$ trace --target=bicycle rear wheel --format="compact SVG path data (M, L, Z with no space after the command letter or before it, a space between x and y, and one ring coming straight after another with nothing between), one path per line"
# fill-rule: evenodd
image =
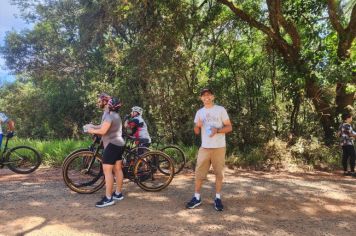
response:
M174 163L175 174L177 174L182 171L186 163L186 157L183 151L178 147L174 145L170 145L162 148L161 151L168 155L173 161ZM163 171L164 173L164 169L159 171Z
M174 166L173 162L169 156L164 153L160 151L149 151L137 158L134 168L134 174L137 185L141 188L147 191L159 191L165 188L169 185L172 180L174 176ZM163 173L157 169L163 169L166 173Z
M9 150L6 155L6 163L9 169L16 173L21 174L27 174L32 172L36 170L40 165L42 161L40 154L34 149L30 147L26 146L18 146Z
M98 153L95 157L95 153L90 151L81 151L75 153L68 157L64 163L62 169L63 178L66 185L72 190L78 193L84 194L88 194L96 192L100 189L105 185L105 181L102 168L101 157Z

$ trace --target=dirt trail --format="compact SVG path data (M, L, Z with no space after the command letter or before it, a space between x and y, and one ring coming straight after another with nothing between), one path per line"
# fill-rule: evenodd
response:
M5 169L0 170L0 235L188 235L349 235L356 235L356 178L335 175L317 172L311 174L271 173L248 171L227 170L223 194L223 202L226 208L224 212L216 212L213 207L213 178L211 174L202 192L203 204L195 209L188 210L184 208L185 202L191 198L193 190L193 174L189 172L176 176L168 188L158 193L144 192L132 182L125 182L124 187L125 199L110 207L99 209L94 207L95 202L105 193L103 189L94 194L88 195L81 195L70 191L62 181L60 169L43 168L29 175L17 175Z

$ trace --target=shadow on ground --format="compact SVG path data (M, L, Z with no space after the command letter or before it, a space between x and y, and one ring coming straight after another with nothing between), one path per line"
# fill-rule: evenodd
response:
M17 175L5 170L0 170L0 216L1 220L0 235L150 235L287 235L354 235L356 228L355 220L356 216L356 194L355 179L326 173L318 172L306 174L298 173L277 173L248 171L227 170L223 192L223 202L226 208L224 212L216 212L213 207L214 185L214 176L209 174L209 179L204 186L202 193L203 204L195 209L188 210L184 208L185 202L191 199L193 191L194 175L188 171L175 177L170 186L163 191L154 193L144 191L131 182L126 182L124 188L125 199L111 207L100 209L93 207L104 193L103 189L91 195L81 195L70 191L63 183L60 170L43 168L30 175Z

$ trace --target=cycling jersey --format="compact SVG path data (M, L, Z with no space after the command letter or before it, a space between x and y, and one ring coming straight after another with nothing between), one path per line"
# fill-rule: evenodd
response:
M0 134L2 134L2 128L1 127L2 123L6 123L9 119L8 118L4 113L0 112Z
M356 134L355 133L352 128L351 124L345 123L344 123L339 127L340 137L340 144L341 146L354 145L354 137L353 139L352 134Z
M136 138L140 140L145 140L146 143L151 143L151 140L150 135L149 135L147 126L141 115L137 115L139 116L131 117L128 121L128 126L132 131L132 135Z

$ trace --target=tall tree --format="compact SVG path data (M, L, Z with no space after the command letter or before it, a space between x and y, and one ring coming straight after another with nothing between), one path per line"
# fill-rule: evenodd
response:
M303 76L305 80L305 91L306 95L313 103L324 130L326 141L330 140L333 136L333 128L335 125L335 112L333 108L332 101L320 83L318 83L318 79L312 72L312 68L308 67L308 61L302 56L303 43L303 39L301 34L297 27L297 24L291 20L283 10L282 4L281 0L266 0L266 4L268 13L268 25L240 7L233 2L228 0L218 0L218 2L227 6L235 15L239 19L245 22L249 25L263 32L268 38L272 45L284 60L286 65L292 70ZM337 5L335 0L328 3L330 16L334 25L338 30L339 43L338 48L338 55L345 57L355 37L356 19L356 5L354 4L349 23L345 30L339 23L335 10ZM339 96L337 101L340 105L344 106L346 97ZM348 100L348 104L353 105L353 100ZM319 5L314 1L314 7ZM264 6L260 4L260 9ZM304 2L300 4L306 4Z

